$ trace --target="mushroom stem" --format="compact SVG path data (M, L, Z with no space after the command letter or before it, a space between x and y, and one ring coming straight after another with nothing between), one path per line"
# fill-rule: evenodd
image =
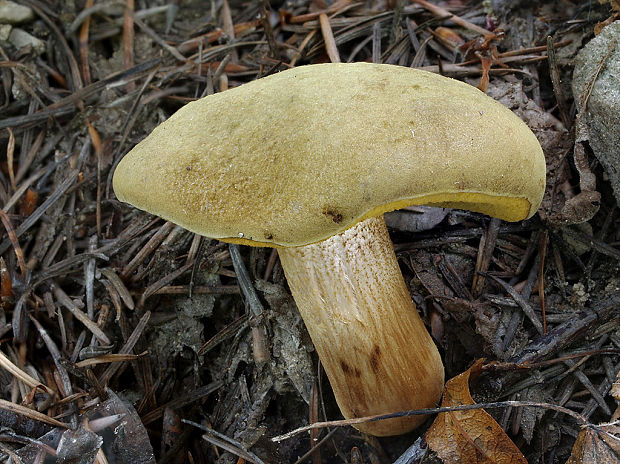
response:
M345 418L353 418L436 406L443 388L444 374L442 362L436 347L419 316L403 279L383 217L364 220L340 234L318 243L296 248L282 248L278 250L283 268L293 295L329 379L338 404ZM395 435L407 432L420 425L427 417L417 416L365 423L356 426L360 431L379 436Z

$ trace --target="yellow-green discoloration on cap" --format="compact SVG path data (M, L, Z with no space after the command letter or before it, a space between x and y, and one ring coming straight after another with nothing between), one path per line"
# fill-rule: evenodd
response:
M118 198L205 236L275 246L298 246L323 240L350 227L363 218L412 204L430 204L469 209L513 221L533 216L541 200L545 183L545 159L535 136L516 115L472 86L427 72L398 66L357 63L312 65L296 68L187 104L136 146L119 164L114 175L114 189Z

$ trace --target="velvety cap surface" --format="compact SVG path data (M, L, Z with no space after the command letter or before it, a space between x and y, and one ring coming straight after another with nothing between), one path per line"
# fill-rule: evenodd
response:
M472 86L428 72L397 66L358 63L312 65L291 69L185 105L126 155L116 168L113 187L118 198L200 234L213 238L265 245L298 246L319 241L344 230L364 218L409 205L426 204L468 209L515 222L535 214L545 187L545 159L536 137L516 115Z

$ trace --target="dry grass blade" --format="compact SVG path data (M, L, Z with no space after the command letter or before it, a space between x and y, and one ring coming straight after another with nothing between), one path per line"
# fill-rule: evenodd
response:
M133 310L135 307L133 299L129 291L124 284L118 275L112 269L108 268L102 268L100 271L114 286L125 304L129 309Z
M68 96L59 100L43 109L37 112L23 116L9 117L0 119L0 129L10 127L22 130L32 125L48 121L50 117L63 115L75 112L81 101L95 96L109 86L116 84L120 85L126 82L135 80L141 77L162 61L159 57L146 61L128 70L114 73L107 77L80 89Z
M330 24L329 19L326 14L322 13L319 17L321 28L322 35L325 42L326 51L329 57L331 62L337 63L341 62L340 57L338 50Z
M250 321L252 329L252 343L254 360L258 363L267 362L270 358L269 342L267 340L267 333L261 319L265 315L263 306L255 290L248 272L242 260L238 245L230 244L229 251L241 290L244 296L252 314Z
M294 462L294 464L300 464L307 460L310 457L312 457L314 463L315 458L318 454L322 446L340 429L334 428L328 433L319 441L315 443L313 447L307 452Z
M555 95L557 104L559 109L562 122L567 129L570 129L571 125L571 119L569 116L569 112L564 94L559 71L557 65L557 61L555 57L555 48L553 44L553 40L551 36L547 36L547 53L549 64L549 70L553 86L553 90Z
M160 289L173 281L188 271L192 269L194 263L187 263L178 269L165 276L147 288L146 288L138 302L138 307L143 308L146 300L147 299Z
M32 388L40 388L44 391L51 395L55 395L53 391L43 383L35 379L25 372L19 368L12 362L8 359L4 353L0 351L0 366L6 370L10 373L16 378L23 382L27 385Z
M153 293L153 295L172 294L182 295L199 294L241 294L240 286L234 285L206 286L195 286L191 287L186 285L168 285L160 288ZM139 293L143 293L143 291L139 291Z
M177 50L181 53L186 53L198 49L201 44L206 47L210 44L215 42L223 36L224 32L221 30L216 30L185 41L178 45ZM258 26L261 22L260 19L243 23L237 23L234 27L234 34L237 36L252 30Z
M0 210L0 218L7 232L8 237L12 244L21 270L23 282L26 282L28 273L25 262L23 252L18 239L17 235L9 217L4 211L5 210Z
M90 16L85 18L85 19L80 28L79 37L79 63L83 80L86 85L91 85L92 80L88 58L88 49L90 22ZM86 0L83 12L92 8L94 4L94 0Z
M207 353L218 345L226 340L235 336L239 332L244 330L249 325L248 316L244 315L239 318L228 325L221 330L215 335L201 346L197 353L200 356Z
M123 57L123 62L125 66L125 69L131 68L134 64L134 23L135 19L134 17L135 9L134 0L125 0L125 7L123 11L122 43ZM132 91L135 87L135 83L132 82L127 84L127 92Z
M151 314L148 310L141 318L131 334L127 339L123 347L119 350L119 354L130 354L138 340L142 334L150 318ZM116 373L120 366L120 363L115 363L110 365L102 375L100 381L103 385L107 385L112 376Z
M64 358L60 351L50 336L40 323L30 315L30 318L35 325L48 350L52 356L58 375L59 381L56 382L64 397L71 396L73 393L73 387L67 371L63 365Z
M78 173L75 169L50 196L16 229L16 237L18 238L35 224L46 211L73 185L78 175ZM0 254L4 253L7 250L11 243L10 239L6 239L0 243Z
M490 264L493 252L498 235L501 222L499 219L493 218L489 223L488 227L482 236L480 241L476 263L475 273L472 285L471 294L477 298L482 294L484 283L484 276L481 274L487 271Z
M15 136L11 128L6 128L9 133L9 140L7 145L6 154L10 180L13 191L17 191L17 187L15 182L14 165Z
M307 426L300 427L285 434L271 438L272 442L279 442L290 439L296 435L307 432L313 429L318 429L332 426L337 427L341 427L350 426L364 422L391 419L396 417L424 415L462 411L468 411L480 409L486 409L516 407L538 407L553 410L567 415L576 420L580 425L584 425L588 424L587 420L581 415L567 408L549 403L543 403L528 401L501 401L503 402L484 403L447 407L430 408L417 410L405 411L391 414L363 417L353 419L318 422Z
M107 336L95 322L89 319L85 313L79 309L62 289L56 285L52 285L52 290L58 302L71 312L78 320L84 324L89 331L95 335L100 342L108 346L111 342Z
M519 305L536 329L541 336L544 333L543 326L530 304L511 286L502 280L495 276L491 274L482 273L483 275L493 280L499 284L503 287L505 291L509 293Z
M294 23L304 23L312 20L317 18L322 14L331 14L335 13L344 8L352 4L352 0L338 0L328 7L328 8L310 13L305 14L291 17L287 22Z
M132 272L151 254L152 254L155 248L158 247L165 238L175 226L172 222L167 222L160 227L160 228L157 232L146 244L122 270L119 277L123 280L127 280Z
M314 382L310 394L309 423L311 424L319 421L319 394L318 383ZM310 451L312 454L312 460L313 464L321 464L322 460L321 455L318 449L319 435L319 430L311 430L309 435L310 439Z
M184 62L186 61L186 57L184 56L175 48L166 43L163 39L161 39L157 33L149 27L132 12L131 15L136 25L144 32L148 35L165 50L169 53L176 59L179 61Z
M202 436L205 440L234 454L254 464L264 464L264 462L254 454L245 449L242 444L235 440L212 429L207 428L195 422L187 420L183 420L183 422L198 428L206 433Z
M452 14L447 10L443 8L437 6L430 3L425 0L412 0L413 2L418 4L422 6L429 11L435 15L442 18L449 17L451 21L458 25L466 28L483 36L492 35L490 31L471 23L457 16Z
M2 209L7 212L13 207L33 184L42 176L46 174L47 169L39 169L39 170L22 182L18 188L6 203Z
M37 421L50 425L57 427L60 427L64 429L68 428L68 425L53 418L39 412L17 404L1 399L0 400L0 409L2 409L16 413Z
M174 400L151 411L143 416L142 420L145 425L149 424L158 419L162 416L166 408L177 409L201 399L219 389L223 386L223 382L219 381L216 381L187 393L186 395L181 398Z
M138 355L130 354L109 354L92 358L86 359L75 364L76 368L82 368L91 367L100 364L106 364L110 363L128 361L132 361L137 359L142 356L146 356L147 352L144 352Z

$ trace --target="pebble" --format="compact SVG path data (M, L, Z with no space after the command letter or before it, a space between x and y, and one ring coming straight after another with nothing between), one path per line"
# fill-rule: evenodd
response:
M32 9L9 0L0 0L0 24L18 24L34 20L34 14Z
M45 42L33 36L27 32L19 28L13 28L9 35L8 40L17 50L21 49L25 47L31 46L33 50L36 54L42 54L46 50Z

